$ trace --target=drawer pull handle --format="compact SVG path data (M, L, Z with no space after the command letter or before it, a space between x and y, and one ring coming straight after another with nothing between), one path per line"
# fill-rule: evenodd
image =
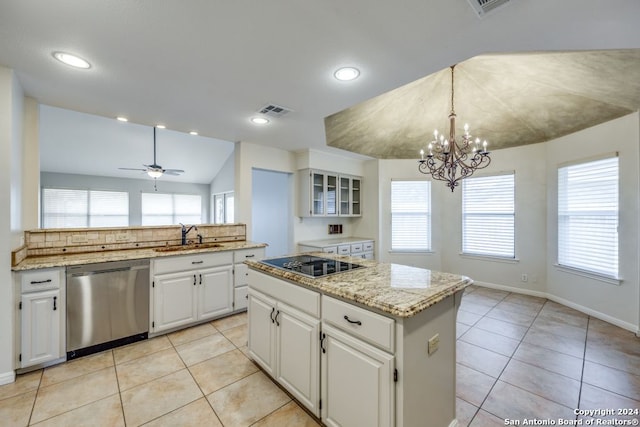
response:
M349 319L350 318L346 315L344 315L344 319L350 323L353 324L362 325L362 322L358 320L354 320L356 321Z
M199 261L192 261L191 263L194 265L198 264L202 264L204 262L201 260Z
M48 283L52 282L52 279L45 279L47 280L34 281L30 281L30 284L41 284Z
M245 255L245 258L250 258L255 257L255 254L250 254L252 255Z
M57 298L55 295L53 298L53 310L56 311L57 309Z
M275 321L273 317L273 315L275 311L275 307L273 307L271 312L270 316L272 323L275 323Z

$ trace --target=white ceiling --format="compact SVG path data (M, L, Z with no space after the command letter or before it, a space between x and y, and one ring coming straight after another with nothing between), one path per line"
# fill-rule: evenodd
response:
M337 148L326 147L323 118L476 55L495 52L638 48L640 44L640 2L636 0L515 0L479 20L466 0L405 0L398 2L375 0L272 0L267 2L255 0L222 1L202 0L113 0L98 2L82 0L0 0L0 63L15 70L26 94L45 104L112 118L118 115L128 116L131 122L151 126L159 122L179 131L197 130L201 135L231 141L245 141L293 150L309 148L340 152ZM267 126L257 127L247 120L266 103L278 104L295 110ZM50 54L57 49L77 54L93 63L90 70L74 70L55 61ZM348 64L361 68L361 78L351 83L337 82L332 76L334 69ZM165 167L189 169L182 162L164 154L159 146L159 161ZM74 164L97 162L101 158L92 147L86 159L74 152ZM191 153L191 160L195 161L199 153Z
M40 171L116 177L149 179L145 172L119 170L120 167L133 168L140 168L153 163L153 127L122 122L109 118L48 106L41 104L39 125L40 155ZM210 184L235 148L233 143L212 138L191 135L167 129L156 129L156 162L166 169L182 169L186 172L178 176L164 175L161 179L167 181Z

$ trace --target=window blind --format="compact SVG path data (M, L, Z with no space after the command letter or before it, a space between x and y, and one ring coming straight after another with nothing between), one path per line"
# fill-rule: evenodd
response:
M462 208L463 224L462 252L468 254L515 258L515 241L514 237L515 213L515 175L512 173L500 175L467 178L463 180Z
M181 223L188 224L200 224L202 220L201 196L197 195L171 194L165 193L142 193L141 203L142 217L142 225L168 225Z
M612 277L618 278L618 203L619 167L618 156L605 159L561 167L558 170L558 264Z
M94 227L116 227L129 225L129 196L127 192L69 189L44 188L42 192L42 223L44 228L71 228Z
M393 180L391 184L391 216L392 228L391 232L392 238L391 246L392 250L419 251L431 250L431 212L430 181L399 181Z

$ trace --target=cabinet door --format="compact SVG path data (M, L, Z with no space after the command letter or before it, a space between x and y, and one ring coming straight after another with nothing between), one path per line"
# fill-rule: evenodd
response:
M338 177L335 175L326 174L326 215L332 216L338 214Z
M275 319L277 332L276 337L276 357L277 363L276 378L286 389L315 415L319 417L319 320L278 302Z
M350 213L351 203L351 179L348 177L339 177L339 202L340 204L339 215L344 216L349 216L351 212Z
M226 266L216 267L202 270L198 272L198 296L197 301L198 311L198 320L202 320L219 316L233 311L233 269L231 264Z
M154 277L154 317L155 315L153 330L157 332L191 324L197 320L197 316L195 300L197 288L197 272L193 272L158 275Z
M21 368L57 359L63 357L63 350L61 344L60 326L61 322L60 291L57 289L48 291L22 295L22 306L21 321L22 325L21 362Z
M311 172L311 178L312 216L321 216L325 215L325 175L321 173L315 172Z
M275 360L276 356L275 345L275 322L274 318L276 301L249 288L248 317L248 348L251 356L270 376L275 377Z
M351 180L352 185L351 188L351 215L356 216L361 216L361 179L355 178Z
M248 305L248 285L236 287L234 289L234 303L233 307L234 311L238 311L246 309Z
M394 416L395 403L393 381L394 357L323 323L322 360L322 420L328 426L354 427L363 426L380 427L394 425Z

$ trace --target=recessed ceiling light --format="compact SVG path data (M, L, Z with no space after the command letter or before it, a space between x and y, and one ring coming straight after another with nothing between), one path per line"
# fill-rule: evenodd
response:
M196 131L190 131L189 134L195 136L199 135L198 134L198 132Z
M161 129L165 129L166 127L166 126L161 124L157 124L156 127L156 128Z
M334 76L337 79L341 81L348 81L353 80L359 77L360 72L357 68L351 67L344 67L335 71Z
M128 122L128 118L122 116L118 116L117 119L119 121L124 122Z
M87 61L77 56L68 53L62 52L57 51L52 53L53 57L67 65L77 68L86 69L90 68L91 64Z
M263 117L252 117L251 120L252 123L260 125L264 125L269 123L269 120Z

